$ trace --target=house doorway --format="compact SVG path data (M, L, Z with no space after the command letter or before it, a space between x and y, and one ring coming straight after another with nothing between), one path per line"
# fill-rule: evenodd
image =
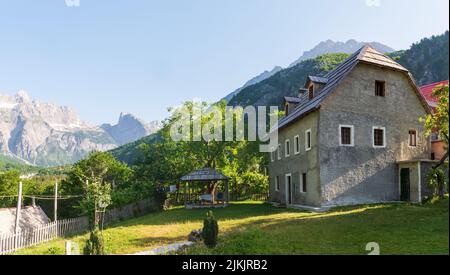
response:
M403 201L410 201L410 169L408 168L402 168L400 171L400 200Z
M285 187L286 193L285 191L286 197L286 203L287 205L291 205L293 200L292 199L292 178L291 174L287 174L285 180L286 185Z

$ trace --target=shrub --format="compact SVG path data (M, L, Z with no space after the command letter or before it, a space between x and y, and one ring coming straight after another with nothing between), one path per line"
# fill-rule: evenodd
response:
M48 248L48 249L45 254L48 255L64 255L64 251L61 248L53 246L53 247Z
M105 255L105 249L104 240L102 234L99 230L95 230L90 232L90 237L86 242L86 244L84 248L84 255Z
M445 198L444 197L445 192L445 188L447 184L445 174L443 170L442 172L442 169L437 168L433 168L428 175L427 180L427 182L428 186L434 190L434 196L438 196L441 199Z
M212 211L209 211L205 220L204 219L204 224L203 228L202 235L204 242L205 245L210 248L214 248L217 244L219 229L218 223L214 216Z

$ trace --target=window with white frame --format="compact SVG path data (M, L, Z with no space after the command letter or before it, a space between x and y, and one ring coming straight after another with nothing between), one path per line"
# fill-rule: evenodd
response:
M299 135L298 135L294 137L294 152L296 155L300 153L300 139Z
M307 151L311 150L311 129L308 129L305 133L305 150Z
M372 131L373 141L373 147L376 148L382 148L386 147L386 132L385 127L374 126Z
M282 151L282 147L281 144L278 144L277 155L278 160L281 160L282 154L281 149Z
M278 191L280 190L280 187L279 176L276 176L275 179L275 190Z
M289 157L290 155L290 141L289 139L285 141L285 157Z
M352 125L339 125L339 145L342 146L354 146L354 126Z

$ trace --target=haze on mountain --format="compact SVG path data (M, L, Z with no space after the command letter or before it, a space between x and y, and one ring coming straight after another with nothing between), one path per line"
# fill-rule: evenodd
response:
M355 52L364 46L364 45L369 44L378 51L382 53L390 53L395 51L395 49L381 43L377 42L361 42L351 39L345 42L334 41L329 39L321 42L316 46L312 49L303 53L301 57L289 65L290 68L296 65L305 60L312 59L324 54L333 53L345 53L350 54Z
M51 103L45 103L30 99L26 91L20 91L14 96L0 94L0 154L11 157L32 165L45 166L53 166L69 164L75 162L84 157L91 151L104 151L113 149L123 144L137 140L158 130L160 124L156 122L146 123L130 114L122 113L117 125L105 124L101 126L92 126L81 120L72 108L59 106Z
M300 57L289 65L288 68L294 67L303 61L310 59L313 59L321 55L331 53L345 53L349 54L355 52L366 44L370 44L377 50L384 53L390 53L395 51L394 49L388 46L378 42L361 42L351 39L349 41L343 42L328 40L320 42L319 44L312 49L303 53ZM268 71L267 70L255 77L246 82L243 86L237 89L223 98L223 100L230 102L235 95L239 94L243 90L248 87L259 83L273 76L279 72L283 70L283 68L279 66L275 66L272 70Z

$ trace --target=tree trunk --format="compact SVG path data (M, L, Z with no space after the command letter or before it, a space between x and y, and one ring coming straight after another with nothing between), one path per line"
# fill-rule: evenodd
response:
M445 155L443 157L439 162L438 164L433 167L435 169L439 167L444 164L447 159L449 156L449 152L447 151Z
M212 202L214 205L215 201L215 196L217 189L218 184L217 181L213 181L209 186L208 190L212 197Z

